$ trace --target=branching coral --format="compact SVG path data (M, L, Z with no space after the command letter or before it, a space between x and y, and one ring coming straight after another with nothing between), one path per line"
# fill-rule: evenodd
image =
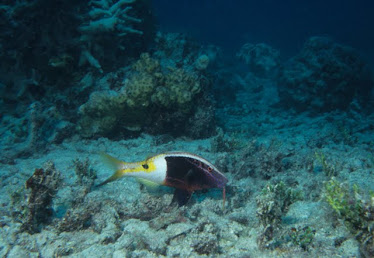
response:
M90 20L88 24L80 26L79 29L82 32L86 34L95 34L105 32L110 32L114 30L118 30L120 32L120 36L124 36L128 33L132 33L143 34L143 32L135 29L128 25L129 21L136 22L141 22L141 19L134 18L128 15L127 12L133 8L129 6L125 7L127 5L136 1L134 0L122 0L116 1L99 0L95 1L90 1L90 4L94 7L89 11L88 16Z
M102 67L97 57L98 55L102 56L102 53L96 53L93 51L99 47L101 48L105 47L95 43L98 37L107 37L107 35L117 38L118 47L123 50L127 48L124 40L122 39L129 33L143 35L143 32L137 29L132 26L133 23L142 23L141 19L133 17L129 14L133 7L129 5L135 2L135 0L121 0L117 1L109 0L94 0L90 1L91 9L85 17L85 22L77 28L82 34L80 40L85 45L85 49L83 49L80 62L81 65L87 62L93 67L97 68L101 72L103 72Z

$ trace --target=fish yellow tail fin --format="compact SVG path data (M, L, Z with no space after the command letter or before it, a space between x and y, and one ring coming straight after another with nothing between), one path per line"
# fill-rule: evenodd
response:
M100 155L104 163L106 164L114 170L115 172L114 174L103 182L96 186L97 187L99 187L120 178L124 175L123 170L123 168L124 162L121 161L105 153L101 153Z

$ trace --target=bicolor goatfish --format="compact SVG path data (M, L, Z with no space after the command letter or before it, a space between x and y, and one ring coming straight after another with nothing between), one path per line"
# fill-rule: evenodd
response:
M185 152L170 152L157 155L140 162L133 162L129 163L121 161L107 154L102 154L103 158L115 169L115 173L110 177L98 186L101 186L125 176L130 176L135 177L141 181L147 183L167 186L175 188L172 203L177 202L181 206L185 205L189 200L194 191L213 188L223 188L223 207L225 200L225 186L228 181L226 177L213 165L205 159L197 155Z

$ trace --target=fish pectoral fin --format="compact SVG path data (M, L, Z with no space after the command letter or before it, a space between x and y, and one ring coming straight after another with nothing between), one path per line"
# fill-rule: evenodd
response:
M152 181L142 178L136 178L136 180L140 183L144 185L148 188L149 188L153 190L159 186L160 185Z
M175 203L176 202L178 203L179 207L184 205L190 200L192 193L192 192L187 190L181 189L175 189L173 197L171 204Z

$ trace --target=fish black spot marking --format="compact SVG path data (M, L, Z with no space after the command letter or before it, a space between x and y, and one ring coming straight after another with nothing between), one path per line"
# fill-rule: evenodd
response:
M148 164L144 164L141 166L145 169L148 169L149 168Z

